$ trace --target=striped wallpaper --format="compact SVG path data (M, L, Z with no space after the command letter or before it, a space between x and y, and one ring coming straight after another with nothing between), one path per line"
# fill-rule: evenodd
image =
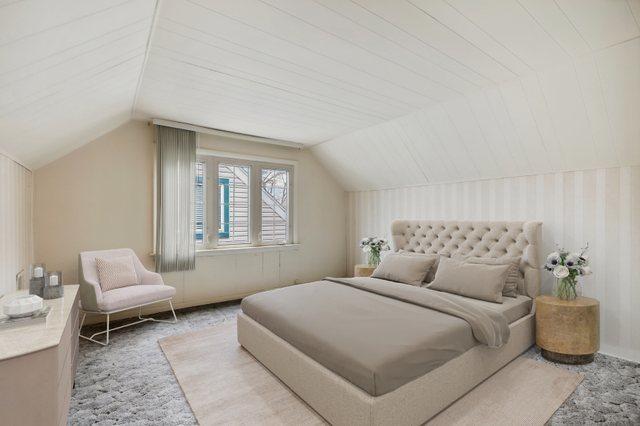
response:
M28 268L33 256L32 209L32 172L0 153L0 296L14 290L16 274L21 270L25 269L24 282L28 281Z
M601 304L601 352L640 362L640 282L632 266L640 263L640 166L631 166L453 183L438 184L348 193L348 263L351 268L365 259L358 247L358 240L364 236L373 235L389 237L391 221L397 218L418 219L493 220L539 220L543 222L543 256L553 250L556 243L572 251L589 241L593 275L585 278L582 286L584 295L597 298ZM553 282L549 274L544 274L543 293L551 292Z

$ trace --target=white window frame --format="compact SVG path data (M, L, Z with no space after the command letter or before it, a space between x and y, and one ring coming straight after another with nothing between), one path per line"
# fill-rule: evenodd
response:
M274 248L285 246L297 245L297 210L296 206L297 196L297 184L296 161L216 151L205 149L197 149L197 161L205 160L205 189L204 242L196 246L197 252L237 251L241 249L262 248ZM249 166L249 243L231 243L222 245L218 244L218 226L220 219L218 181L219 163L245 166ZM288 239L284 242L263 242L261 237L262 223L261 177L263 168L287 170L289 174L288 215Z

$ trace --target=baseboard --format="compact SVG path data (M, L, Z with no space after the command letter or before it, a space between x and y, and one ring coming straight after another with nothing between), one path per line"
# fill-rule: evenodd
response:
M173 302L174 309L178 310L195 307L221 303L230 301L239 300L245 297L264 291L284 287L296 284L285 284L285 285L245 292L207 297L196 300L183 301L179 302L175 300ZM166 312L170 312L169 304L166 302L159 302L158 304L150 305L143 308L141 312L145 315L151 315ZM118 313L110 316L110 322L137 317L138 313L137 307L130 310ZM87 315L85 325L101 324L106 322L106 315Z
M629 361L635 363L640 363L640 352L631 356L627 355L621 355L618 353L611 350L617 348L611 348L607 347L603 350L599 350L597 353L626 361Z

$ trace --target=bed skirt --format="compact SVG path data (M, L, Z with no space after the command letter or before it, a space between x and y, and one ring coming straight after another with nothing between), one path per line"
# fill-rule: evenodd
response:
M535 322L532 313L509 325L512 332L508 343L497 349L478 345L436 369L386 394L375 397L370 395L309 357L246 315L241 312L238 316L238 342L326 420L334 425L419 425L430 419L529 348L535 341Z

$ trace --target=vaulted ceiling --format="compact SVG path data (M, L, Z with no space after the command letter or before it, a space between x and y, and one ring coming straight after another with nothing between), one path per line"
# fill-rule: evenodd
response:
M146 0L122 1L104 0L82 1L75 0L35 1L0 1L0 149L27 166L36 167L60 156L120 125L130 119L136 90L143 66L154 10L155 2Z
M634 38L571 61L466 95L399 118L345 135L312 147L315 154L349 190L379 189L447 182L455 182L633 165L640 165L640 38Z
M354 168L352 189L489 176L484 160L496 162L500 174L567 167L574 160L568 152L549 167L536 143L563 143L565 137L579 135L582 115L602 114L587 123L605 141L604 132L623 132L621 145L636 135L634 128L613 129L625 108L636 105L627 100L637 81L617 66L637 67L640 11L640 0L222 0L94 0L22 1L0 0L0 149L31 167L41 166L133 118L162 118L242 133L319 145L313 150L342 176L349 172L350 161L363 150L378 153ZM368 162L386 167L388 178L368 178L365 171ZM487 146L497 155L495 159L482 158ZM394 169L400 164L409 164L398 179ZM621 94L626 101L613 105L609 98ZM560 120L571 120L571 129L553 124ZM537 137L522 129L537 127ZM434 165L423 169L417 158ZM596 142L593 149L610 153ZM608 74L596 81L593 73ZM576 95L584 98L576 108ZM570 97L563 101L558 92ZM461 163L452 164L457 155Z

